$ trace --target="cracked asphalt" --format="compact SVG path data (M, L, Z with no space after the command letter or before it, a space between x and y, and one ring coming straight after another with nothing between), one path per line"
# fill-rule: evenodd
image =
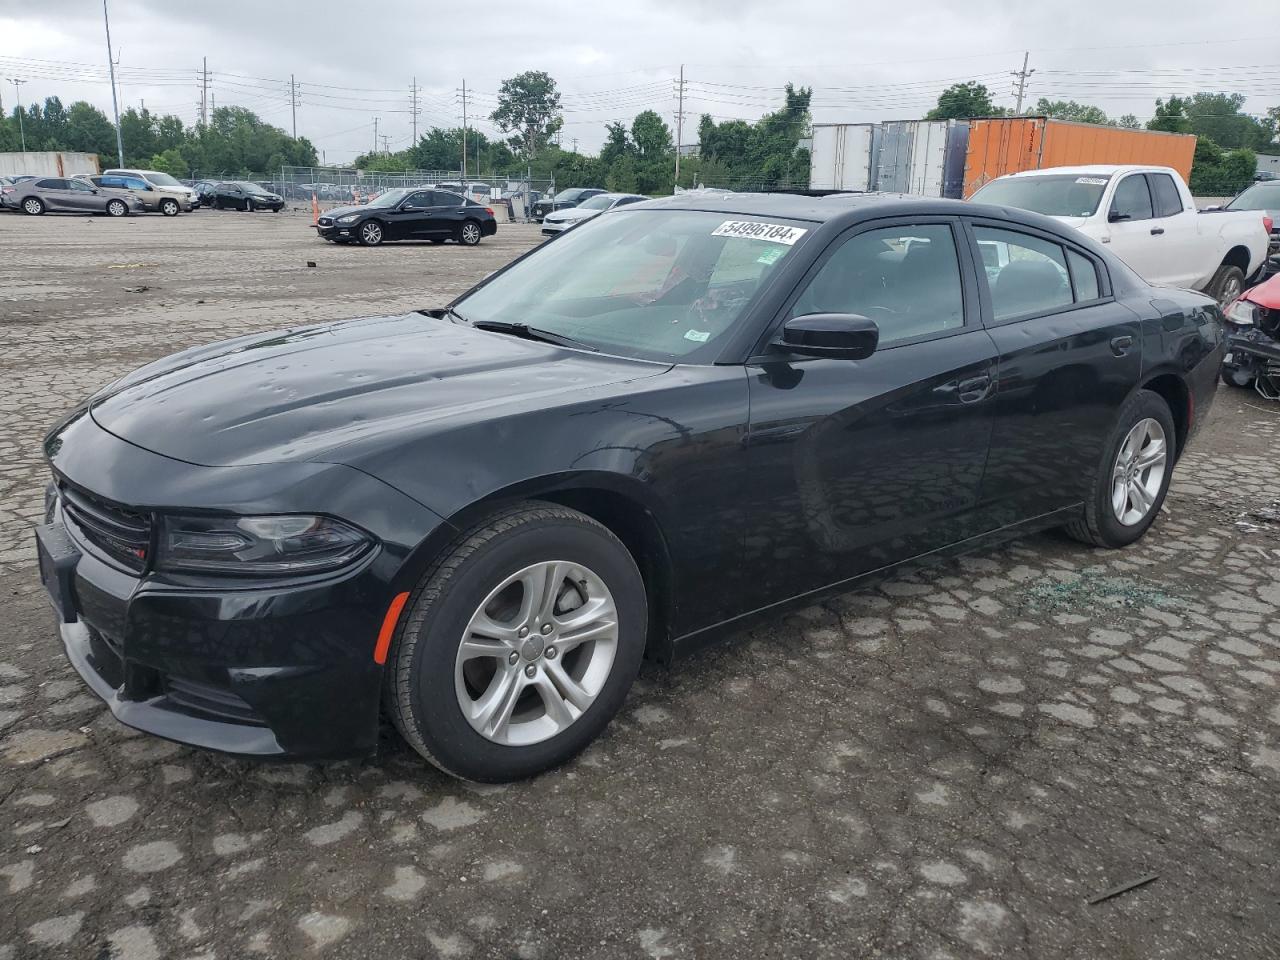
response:
M148 360L189 345L256 330L437 304L537 242L536 228L508 225L478 248L414 246L339 249L314 240L306 216L201 212L173 219L0 218L0 960L24 958L667 958L1264 958L1280 956L1280 589L1280 406L1224 387L1202 433L1177 470L1165 514L1141 544L1104 553L1049 534L925 568L768 622L669 669L648 665L617 721L579 760L530 782L500 787L464 786L429 769L388 730L376 760L323 766L251 764L184 748L123 729L79 683L60 650L29 538L45 480L38 441L54 417L91 389ZM1093 906L1088 898L1154 872L1154 882Z

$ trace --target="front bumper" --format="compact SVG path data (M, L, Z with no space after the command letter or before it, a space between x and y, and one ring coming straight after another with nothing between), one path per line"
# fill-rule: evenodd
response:
M84 416L63 428L52 462L58 482L84 492L86 478L98 486L93 495L117 504L126 489L137 503L168 503L185 493L184 510L213 493L196 494L196 488L228 481L257 485L246 471L266 474L284 469L296 479L282 477L289 501L257 506L262 488L235 512L325 512L341 515L373 533L379 545L351 566L329 575L280 581L223 581L125 569L103 550L63 507L61 496L53 504L46 530L65 537L71 557L57 580L59 633L68 658L84 681L123 724L178 742L250 757L328 759L366 755L376 750L382 669L372 654L391 597L408 588L410 541L439 527L439 518L386 485L349 468L317 464L277 464L274 471L263 468L201 468L160 457L112 436ZM362 489L356 496L341 491L347 484ZM206 505L221 510L229 506L210 499Z
M326 224L326 218L320 218L316 227L317 235L321 238L327 240L347 240L356 238L355 230L358 226L358 221L350 224L341 224L331 220Z
M1228 333L1226 339L1226 351L1222 366L1224 371L1238 372L1242 381L1246 382L1256 376L1269 362L1280 363L1280 343L1269 337L1255 326L1237 326L1233 325L1228 327Z
M560 233L567 229L571 224L556 221L544 220L541 229L542 234L550 236Z

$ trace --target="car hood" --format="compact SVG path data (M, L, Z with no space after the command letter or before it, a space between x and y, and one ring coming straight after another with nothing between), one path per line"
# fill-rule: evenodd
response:
M100 392L91 401L91 416L103 429L146 450L193 464L225 466L300 460L343 461L339 447L385 435L390 443L400 436L464 419L498 417L562 398L573 398L592 388L655 375L668 369L662 364L602 356L485 331L416 313L401 316L369 318L240 338L183 352L143 367Z
M604 211L593 209L584 210L576 207L556 212L547 218L553 222L574 222L590 218Z
M367 206L351 206L338 207L321 212L321 216L334 219L343 216L362 213L369 209Z
M1242 299L1252 302L1268 309L1280 310L1280 273L1270 279L1247 290L1242 295Z

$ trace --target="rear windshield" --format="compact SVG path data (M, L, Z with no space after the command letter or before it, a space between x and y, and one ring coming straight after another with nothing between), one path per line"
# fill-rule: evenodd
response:
M1280 210L1280 182L1256 183L1244 191L1227 205L1227 209L1240 210Z
M970 199L975 202L1018 208L1049 216L1072 217L1088 217L1096 213L1110 176L1078 175L1044 175L1038 176L1000 178L979 189Z

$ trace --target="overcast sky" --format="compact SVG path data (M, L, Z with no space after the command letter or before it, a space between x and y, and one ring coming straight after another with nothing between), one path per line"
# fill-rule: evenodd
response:
M460 125L462 83L466 79L470 120L489 135L496 132L488 120L501 79L531 68L549 71L565 96L564 146L594 152L603 138L603 124L653 107L674 126L676 77L685 64L686 142L695 142L698 114L752 119L779 103L786 81L813 86L815 122L917 118L932 106L942 88L961 79L978 79L995 91L997 103L1012 106L1013 76L1030 50L1029 104L1042 96L1093 102L1109 113L1150 117L1155 96L1209 89L1246 94L1246 111L1260 115L1280 102L1280 24L1275 0L1240 0L1228 6L1198 0L1077 0L1065 3L916 0L898 5L834 0L635 0L622 4L532 0L455 4L384 0L366 3L133 0L110 0L112 41L118 58L121 103L179 115L190 125L198 116L200 59L207 57L213 103L244 105L286 130L291 128L290 74L298 81L297 131L313 141L328 163L343 163L374 146L374 118L393 151L411 143L410 87L417 76L420 127ZM102 6L97 0L0 0L0 88L6 113L12 107L17 76L24 104L56 93L66 102L85 98L111 113Z

